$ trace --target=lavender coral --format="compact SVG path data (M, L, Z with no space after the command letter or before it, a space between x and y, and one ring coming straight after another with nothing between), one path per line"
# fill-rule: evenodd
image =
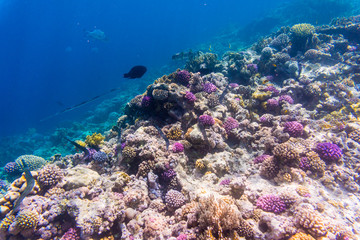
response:
M176 80L180 83L186 86L188 85L191 77L190 73L186 70L180 70L182 71L178 71L176 75Z
M326 142L322 143L318 143L316 147L316 152L319 154L320 158L326 161L338 161L342 156L342 150L335 144L329 142Z
M290 136L294 137L298 137L302 135L303 131L303 125L300 123L296 121L289 121L291 122L286 122L284 125L284 131L288 133L289 133Z
M141 101L141 106L145 108L150 106L152 101L152 98L149 96L144 96Z
M288 104L293 104L294 102L293 98L291 96L287 95L284 95L280 96L278 100L280 103L285 102L290 103Z
M211 126L215 124L215 120L209 115L203 115L199 116L199 120L198 118L200 124L202 124L204 126Z
M209 94L216 91L216 89L217 89L215 85L211 83L205 83L203 86L203 90L207 93Z
M232 130L239 127L239 124L237 120L231 117L228 117L224 123L224 127L227 133L229 134L231 130Z
M184 99L185 98L188 102L192 103L196 101L196 97L192 92L188 91L185 93Z
M270 195L264 195L258 198L256 204L257 207L260 208L265 211L269 212L280 213L286 210L286 206L283 200L278 196L269 194Z

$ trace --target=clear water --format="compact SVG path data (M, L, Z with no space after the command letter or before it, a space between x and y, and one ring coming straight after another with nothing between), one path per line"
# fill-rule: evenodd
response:
M1 111L0 124L0 148L5 149L16 144L1 137L23 134L21 142L28 142L48 141L44 138L58 127L83 121L96 112L101 115L100 106L111 104L112 98L127 98L144 92L146 86L161 76L184 66L184 62L171 60L172 55L178 52L192 50L212 51L220 54L228 50L236 51L242 46L248 46L262 36L276 30L280 26L303 22L318 24L327 23L334 17L359 13L359 1L309 0L260 0L254 1L232 0L152 0L125 1L119 0L96 1L92 0L65 0L61 1L49 0L26 1L14 0L1 0L0 5L0 28L2 32L0 40L1 53L0 58L0 107ZM58 115L45 121L41 120L67 108L106 92L114 88L121 89L103 98L69 112ZM121 78L133 65L144 65L149 69L142 79L129 80ZM103 31L106 36L105 40L90 38L86 32L97 29ZM18 148L24 151L14 150L12 154L17 155L36 151L34 146L25 149L23 144ZM97 118L89 131L96 129L96 123L101 123L103 119ZM111 109L116 113L122 109ZM13 159L2 159L6 162ZM115 121L117 116L112 116Z

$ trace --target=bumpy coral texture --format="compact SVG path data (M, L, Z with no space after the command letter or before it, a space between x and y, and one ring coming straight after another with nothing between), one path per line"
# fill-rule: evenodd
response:
M186 95L184 97L188 102L192 103L195 102L197 98L196 97L192 92L188 91L184 94Z
M215 124L215 120L213 119L214 118L208 115L200 115L198 121L199 119L199 123L205 126L211 126Z
M125 159L130 160L136 157L136 152L134 148L129 146L125 146L123 150L122 149L122 154L124 158Z
M98 148L102 142L103 142L105 138L101 133L96 133L96 132L91 135L88 135L86 138L85 143L89 146L93 148Z
M358 143L360 143L360 129L358 129L353 131L349 134L349 138L350 138Z
M328 230L328 225L324 220L322 216L316 211L311 209L305 208L298 208L295 215L296 223L298 224L309 232L312 236L317 237L325 236L327 234Z
M292 26L290 30L294 37L301 38L305 38L311 36L315 31L315 27L313 25L305 23L300 23L302 24L297 24L293 26Z
M331 162L332 161L338 161L342 156L342 150L335 144L327 142L323 142L325 143L318 143L316 147L316 151L319 155L321 159Z
M224 123L224 128L228 134L229 132L230 134L230 131L234 129L239 127L239 124L237 120L231 117L228 117Z
M22 212L17 215L15 219L16 227L22 230L24 230L34 228L37 226L39 220L38 219L39 217L37 213L33 211L29 211L25 212Z
M271 156L269 155L268 155L265 154L261 155L257 157L252 161L256 164L264 162L264 160L265 160Z
M217 89L215 85L211 83L205 83L203 87L203 90L207 93L209 94L216 91Z
M286 210L286 206L283 200L278 196L268 194L270 195L264 195L258 198L256 204L257 207L260 208L265 211L269 212L280 213Z
M172 189L168 191L165 197L165 202L168 207L173 208L178 208L185 204L185 198L183 194L180 192Z
M260 175L265 178L270 179L274 178L278 173L280 169L280 168L277 161L274 157L268 157L270 158L266 158L261 164L260 169Z
M172 149L174 153L176 153L183 152L184 150L184 145L182 143L178 142L177 142L173 144L173 148Z
M97 151L97 152L93 154L92 158L97 162L105 162L108 158L107 154L106 153L101 151Z
M181 139L182 133L181 129L177 127L172 127L166 135L167 138L171 140L179 140Z
M23 155L19 157L15 160L15 162L22 171L25 167L23 164L23 162L30 171L31 171L39 169L44 166L47 162L44 158L32 155Z
M289 240L314 240L316 239L311 236L311 235L300 232L301 233L298 233L291 237Z
M12 215L8 215L1 221L0 226L0 230L5 231L7 231L10 226L14 221L15 220L15 216L11 214Z
M268 110L272 110L276 109L279 105L279 104L278 100L277 100L273 98L272 99L268 99L266 103L266 109Z
M281 96L280 96L278 100L280 103L285 102L290 103L288 104L293 104L294 102L293 98L289 95L283 95Z
M176 75L176 80L180 83L186 86L187 84L188 86L191 77L190 73L186 70L180 70L182 71L178 71Z
M298 137L302 135L303 131L303 125L300 123L296 121L289 121L291 122L286 122L284 125L284 131L288 133L289 133L290 136L294 137Z
M66 232L65 233L60 240L78 240L80 239L79 232L78 230L74 228L71 228Z
M20 169L18 165L14 162L11 162L7 163L4 167L4 171L10 174L19 172Z
M44 168L39 171L38 180L42 186L50 187L55 185L59 182L60 182L63 177L64 176L62 171L58 166L54 165L46 165Z
M291 144L287 143L281 143L283 144L278 144L273 150L273 154L280 160L283 162L292 162L298 160L299 160L299 154L297 151Z

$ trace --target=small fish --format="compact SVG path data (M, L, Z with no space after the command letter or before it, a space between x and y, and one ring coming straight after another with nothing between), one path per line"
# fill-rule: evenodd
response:
M146 73L147 69L145 66L134 66L129 72L124 74L124 78L127 78L131 79L140 78Z
M209 51L212 52L212 48L210 43L209 47Z
M231 43L229 43L229 49L231 49Z

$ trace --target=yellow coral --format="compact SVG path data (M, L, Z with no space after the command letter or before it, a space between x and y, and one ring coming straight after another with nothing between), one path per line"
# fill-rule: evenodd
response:
M304 197L306 197L310 196L310 192L308 188L304 186L300 186L302 185L298 186L296 189L296 191L300 196Z
M298 233L291 237L289 240L315 240L315 238L314 238L310 235L300 232L301 233Z
M269 91L265 91L267 92L257 90L252 94L252 98L255 99L257 99L262 101L265 100L270 97L272 93Z
M37 213L33 211L29 211L27 212L23 212L17 215L15 220L16 224L16 225L19 229L24 230L34 228L37 226L38 222L38 213Z
M128 174L124 172L121 172L119 173L121 177L125 180L126 184L128 182L130 182L131 178Z
M105 138L101 133L96 133L96 132L91 135L88 135L86 138L85 142L88 146L98 148Z
M15 218L15 216L13 215L9 215L7 216L1 221L0 226L0 230L5 231L7 231L10 225L14 222Z
M205 169L206 166L205 165L203 160L202 159L198 159L197 161L196 159L195 166L197 169L201 170Z
M305 23L300 23L302 24L297 24L293 26L292 27L290 30L292 34L296 37L301 38L305 38L310 36L313 35L314 31L315 31L315 27L313 25Z
M167 138L171 140L179 140L181 139L182 133L181 129L180 129L177 127L172 127L166 135Z

